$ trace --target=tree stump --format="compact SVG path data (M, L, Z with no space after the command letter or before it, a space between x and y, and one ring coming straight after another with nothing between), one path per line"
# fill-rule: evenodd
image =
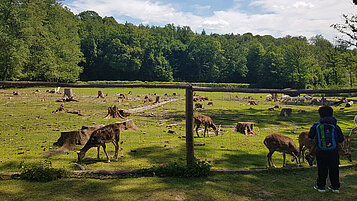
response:
M254 123L250 122L237 122L236 129L236 131L245 134L243 135L249 136L256 135L254 129Z
M73 99L73 94L72 89L64 89L64 97L68 97L69 99Z
M103 91L98 91L98 95L97 98L104 98L104 94Z
M57 100L57 102L71 102L69 101L80 102L77 100L75 100L73 94L72 89L64 89L64 95L62 99L61 100Z
M281 111L280 116L288 117L292 115L292 109L290 108L283 108Z
M248 105L256 105L258 104L254 101L250 100L249 102L248 100Z
M80 116L84 116L81 114L81 111L76 109L69 109L65 108L63 104L61 104L59 108L51 113L54 113L63 112L67 113L76 114Z
M60 146L62 147L60 149L65 152L73 149L77 145L84 145L88 140L93 132L94 131L97 129L104 127L104 125L98 125L94 126L82 126L82 128L78 130L74 131L62 131L61 134L60 138L53 145Z
M119 110L117 106L115 104L114 106L108 107L108 113L105 118L107 119L112 118L119 118L123 119L128 116L130 116L130 113L127 112L123 110Z

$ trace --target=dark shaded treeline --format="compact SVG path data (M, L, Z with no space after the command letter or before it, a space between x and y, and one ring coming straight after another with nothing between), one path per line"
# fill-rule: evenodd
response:
M187 26L181 27L168 24L164 27L151 27L142 25L136 26L130 23L120 24L112 17L102 17L93 11L86 11L75 15L55 0L1 0L0 5L0 80L33 80L63 82L73 82L79 79L84 81L93 80L127 80L160 81L217 82L250 83L253 87L268 88L316 88L352 85L355 79L357 52L341 45L335 46L320 35L308 39L302 36L298 37L287 36L282 38L275 38L269 35L261 36L248 33L219 35L217 34L195 33Z

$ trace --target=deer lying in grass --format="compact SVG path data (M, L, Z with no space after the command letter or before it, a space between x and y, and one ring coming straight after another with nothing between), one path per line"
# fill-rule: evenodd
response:
M100 146L102 146L105 153L107 157L108 163L110 162L110 158L106 150L106 146L105 143L110 142L114 143L115 149L115 155L114 157L116 161L118 158L119 143L120 137L120 131L123 130L127 130L128 128L126 124L128 123L124 122L117 122L119 123L110 124L94 131L85 145L81 150L77 152L78 156L78 161L81 161L84 157L86 153L89 149L93 147L97 147L98 152L97 154L97 158L100 159L99 152L100 154Z
M291 138L278 133L273 133L266 136L266 137L264 141L265 146L269 149L269 153L267 155L268 163L269 167L274 167L275 169L275 166L272 160L272 155L275 151L282 152L283 154L283 167L285 167L286 163L286 158L285 154L291 154L293 157L292 161L296 160L296 162L299 166L300 161L299 160L299 151L297 146L293 140Z
M308 137L308 135L309 131L304 131L300 133L299 137L299 141L300 157L302 157L302 161L304 162L304 157L308 162L311 167L312 166L315 159L316 151L316 145L315 140L312 139ZM343 143L339 143L338 146L338 152L340 156L345 157L351 162L352 162L351 153L349 149L351 146L351 140L349 136L344 136L344 140ZM305 157L305 151L308 150L309 154L308 153Z
M207 116L200 114L195 114L194 117L194 123L196 126L196 132L198 137L199 137L198 130L199 126L200 127L202 123L205 127L203 135L205 138L205 136L206 131L208 136L208 127L212 128L217 136L219 131L216 126L213 122L213 120L208 116Z

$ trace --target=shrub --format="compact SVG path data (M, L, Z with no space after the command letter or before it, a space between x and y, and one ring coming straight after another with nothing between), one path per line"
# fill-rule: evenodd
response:
M52 163L49 161L45 160L45 161L38 163L34 163L26 164L22 161L20 165L21 167L21 173L20 178L24 180L30 181L41 182L46 182L58 179L63 177L67 174L67 170L61 169L52 168Z
M177 162L166 164L168 165L154 167L147 169L145 169L143 173L146 175L150 175L162 177L199 177L208 176L210 172L211 164L210 166L209 162L204 161L196 160L193 164L189 165L176 163Z

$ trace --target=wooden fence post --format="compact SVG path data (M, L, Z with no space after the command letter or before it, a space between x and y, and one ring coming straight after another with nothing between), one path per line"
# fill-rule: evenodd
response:
M186 155L187 165L193 164L194 160L194 146L193 127L193 91L192 86L190 86L186 88Z

